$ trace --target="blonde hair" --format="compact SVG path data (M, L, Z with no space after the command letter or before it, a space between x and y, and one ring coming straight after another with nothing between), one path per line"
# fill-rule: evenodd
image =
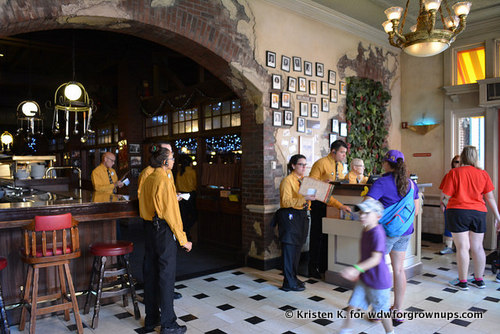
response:
M478 163L478 154L477 150L475 146L465 146L462 151L460 157L461 165L470 165L475 167L478 168L477 161Z
M354 158L354 160L353 158L350 164L351 168L355 166L353 165L358 165L363 164L364 167L364 163L363 160L358 158Z

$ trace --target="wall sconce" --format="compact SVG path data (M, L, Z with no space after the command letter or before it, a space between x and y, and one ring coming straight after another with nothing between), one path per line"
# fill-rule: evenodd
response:
M438 126L439 126L439 122L438 124L420 125L409 125L408 128L409 129L413 131L422 135L424 135L428 133L430 131Z
M2 144L2 150L6 151L10 151L10 146L13 142L13 137L8 131L4 131L4 133L0 136L0 140ZM3 147L6 146L6 148Z
M20 126L17 131L19 133L24 130L24 121L26 121L27 128L26 129L28 138L30 135L34 135L35 133L43 135L43 120L39 105L36 101L26 100L20 103L17 108L17 120L21 122ZM35 129L38 128L38 130Z

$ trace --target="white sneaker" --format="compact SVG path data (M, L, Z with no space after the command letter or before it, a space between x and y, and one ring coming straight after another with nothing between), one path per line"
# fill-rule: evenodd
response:
M441 251L438 252L442 255L455 253L454 252L454 250L452 248L448 247L444 247Z

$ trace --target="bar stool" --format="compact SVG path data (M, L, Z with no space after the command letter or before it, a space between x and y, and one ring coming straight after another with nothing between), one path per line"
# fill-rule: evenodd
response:
M10 332L5 309L4 306L2 290L1 283L0 286L0 318L1 322L0 325L1 333L9 334ZM0 257L0 271L2 271L7 265L7 259L4 257Z
M100 242L94 243L89 246L91 254L94 255L93 265L89 287L84 308L84 314L89 314L91 295L96 295L94 310L94 314L92 320L92 328L96 329L98 325L98 319L99 315L101 298L118 296L122 296L124 307L128 306L127 294L130 293L133 302L135 319L140 319L140 312L138 306L137 299L129 264L129 255L133 250L133 243L129 241L111 241L109 242ZM108 257L117 256L117 263L113 265L106 267ZM116 279L110 282L103 283L103 279L108 277L116 277ZM111 288L107 291L102 290L106 288Z
M35 333L37 315L45 314L64 310L64 319L69 322L69 309L73 310L78 333L83 333L83 328L69 266L69 260L80 257L78 222L72 218L71 213L49 216L36 216L31 224L24 227L24 247L21 252L21 260L29 265L24 293L22 310L19 330L24 331L27 310L31 312L30 325L30 334ZM38 295L39 272L40 268L57 267L60 291L56 293L43 296ZM61 303L44 307L38 307L38 303L42 303L60 299ZM69 288L70 298L66 295ZM68 241L68 231L70 237Z

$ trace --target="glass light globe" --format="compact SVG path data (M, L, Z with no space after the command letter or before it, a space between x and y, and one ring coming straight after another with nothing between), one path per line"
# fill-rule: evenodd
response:
M35 116L38 110L38 108L35 103L28 101L22 105L22 113L26 116L31 117Z
M407 54L418 57L426 57L435 55L441 53L449 47L449 44L442 42L436 41L431 42L427 42L417 43L404 48L404 50Z
M425 9L428 11L433 10L437 10L440 6L441 0L426 0L422 1L424 2Z
M65 87L64 94L68 99L74 101L79 99L82 95L82 90L78 85L74 84L70 84Z
M471 2L459 2L452 6L452 7L454 11L457 16L466 15L468 15L470 10L471 4Z
M385 32L388 33L393 31L393 25L391 21L388 20L383 23L382 24L383 27Z
M387 9L383 12L386 14L388 20L392 20L394 19L399 20L403 11L403 8L401 7L391 7Z

